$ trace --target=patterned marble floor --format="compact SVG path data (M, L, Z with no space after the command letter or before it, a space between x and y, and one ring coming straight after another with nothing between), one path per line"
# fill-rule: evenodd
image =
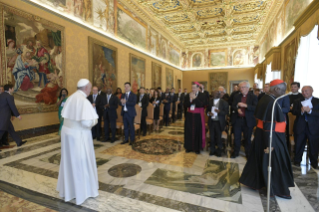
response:
M86 200L81 206L74 205L74 201L65 202L59 197L56 187L60 161L61 146L59 136L55 133L31 138L25 147L5 149L0 153L0 211L70 211L143 212L170 212L177 211L198 212L240 211L244 212L255 211L265 211L266 205L266 192L252 190L238 183L238 179L246 162L246 158L242 155L235 159L231 159L225 155L221 157L210 156L204 150L201 154L185 153L183 146L183 121L178 121L156 133L142 137L132 146L128 145L121 145L119 140L113 144L94 141L94 145L97 162L99 183L99 197ZM300 168L293 167L295 182L295 187L290 189L293 200L287 200L276 198L271 199L271 211L319 211L318 173L307 165Z

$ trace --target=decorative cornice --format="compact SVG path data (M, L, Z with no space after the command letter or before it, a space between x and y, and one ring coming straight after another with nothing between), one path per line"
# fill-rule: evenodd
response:
M273 55L273 54L277 53L281 53L281 47L280 46L278 47L273 47L266 53L265 57L266 59Z
M311 2L308 6L303 13L300 14L300 15L294 23L295 29L298 29L301 25L302 27L302 24L306 22L310 16L314 14L318 9L319 11L319 0L315 0Z

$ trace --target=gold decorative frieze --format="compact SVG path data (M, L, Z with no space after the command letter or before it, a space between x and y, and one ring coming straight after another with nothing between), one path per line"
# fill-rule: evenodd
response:
M239 40L252 38L254 36L251 34L244 34L240 35L233 35L232 38L234 40Z
M181 13L177 14L164 16L163 21L168 25L174 25L184 23L190 22L190 18L187 14Z
M181 35L179 36L181 40L188 40L199 39L200 37L200 35L196 33L192 33L194 34L189 34Z
M246 16L235 18L232 20L232 25L234 26L249 25L256 24L260 19L259 15L253 15L249 16Z
M214 37L216 38L211 38L207 40L207 43L210 43L223 42L227 41L226 37Z
M220 30L210 31L212 32L206 32L204 36L205 36L205 38L217 37L221 37L227 35L226 31L222 29L218 29Z
M252 33L256 31L256 27L253 25L249 26L245 26L237 27L232 29L231 34L236 35L245 34Z

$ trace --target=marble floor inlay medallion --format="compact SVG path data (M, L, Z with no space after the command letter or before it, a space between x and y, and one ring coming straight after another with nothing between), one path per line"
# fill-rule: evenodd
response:
M146 139L135 142L134 142L132 146L133 150L146 154L155 155L168 155L173 154L179 152L183 149L183 143L179 141L170 139L159 138L156 138L152 139Z
M195 194L237 203L242 203L241 196L241 191L239 182L238 184L239 174L239 169L238 164L234 163L217 161L212 160L208 160L203 171L202 175L196 175L168 170L162 169L158 169L149 177L145 183L153 185Z
M108 170L108 172L111 176L121 178L131 177L136 175L141 172L142 168L138 165L129 163L122 163L124 164L119 164L112 167Z

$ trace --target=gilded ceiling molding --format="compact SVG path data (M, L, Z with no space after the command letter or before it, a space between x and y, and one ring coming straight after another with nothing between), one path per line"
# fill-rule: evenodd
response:
M226 31L222 29L218 30L210 32L206 32L204 35L205 38L219 37L227 35Z
M223 18L225 15L225 13L223 9L221 8L214 8L210 9L200 10L196 12L196 20L206 20L216 18Z
M226 27L226 23L223 21L217 21L215 22L205 22L202 24L200 29L203 31L206 30L214 30L219 29L223 28L222 29Z
M267 3L265 0L263 1L247 2L235 5L232 9L232 15L241 14L245 13L246 14L252 12L260 12L266 8Z
M305 10L298 18L294 23L295 28L296 30L302 26L314 13L319 12L316 10L319 10L319 1L317 0L315 0L311 2Z
M154 12L158 14L162 14L176 12L181 11L183 8L179 1L177 0L171 0L167 1L163 0L164 1L160 1L153 3L151 7L150 7Z
M234 18L232 21L232 25L235 26L239 26L255 24L259 22L260 18L260 17L257 13L257 15L246 16L238 18Z
M271 6L268 10L269 11L265 18L264 16L264 21L262 25L261 29L256 39L257 42L260 43L261 43L261 40L267 32L269 28L270 25L273 21L277 15L281 7L285 1L283 0L273 0L273 2ZM270 0L267 1L271 2ZM266 9L268 6L267 4L267 6Z
M173 15L168 15L163 18L164 23L170 26L173 25L174 25L190 22L191 19L190 18L187 14L183 13L179 14Z
M221 0L188 0L189 4L189 7L192 8L204 7L215 6L221 4L222 4L223 1Z
M237 27L232 29L231 32L232 35L237 35L251 33L255 32L257 28L253 25L251 26L247 26Z
M196 29L194 25L176 25L178 26L174 26L170 29L172 29L174 33L178 34L189 33L196 31Z

